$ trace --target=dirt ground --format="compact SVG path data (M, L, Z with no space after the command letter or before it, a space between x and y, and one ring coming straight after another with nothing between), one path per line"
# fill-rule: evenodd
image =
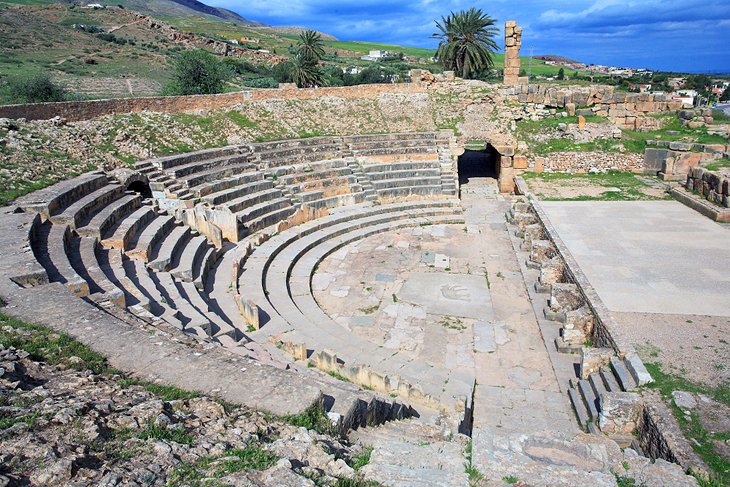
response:
M631 341L644 361L650 363L659 363L665 372L681 376L691 381L713 386L727 384L730 380L730 318L710 316L633 313L625 313L611 312L620 326L620 334Z
M529 189L540 199L560 200L565 199L591 199L622 200L661 199L665 196L664 185L660 182L648 177L637 175L627 175L616 182L613 186L609 178L595 178L577 174L575 177L545 178L538 177L526 179Z

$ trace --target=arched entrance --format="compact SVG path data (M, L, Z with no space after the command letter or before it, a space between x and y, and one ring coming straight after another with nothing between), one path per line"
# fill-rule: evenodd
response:
M499 153L491 144L485 143L482 148L475 144L467 144L464 153L458 157L458 174L460 186L477 183L478 184L486 183L488 179L498 180L500 173L500 161L501 157Z
M142 180L135 180L130 183L127 187L127 191L136 192L134 193L140 194L144 198L152 198L152 193L150 187L148 183Z

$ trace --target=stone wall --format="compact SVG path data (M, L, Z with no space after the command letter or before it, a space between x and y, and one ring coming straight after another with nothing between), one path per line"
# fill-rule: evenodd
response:
M730 208L730 172L726 173L714 172L701 167L694 167L690 169L686 180L685 187L700 194L709 201L719 206L726 208Z
M577 173L612 170L630 172L642 172L644 167L644 156L640 154L630 153L584 152L556 152L544 157L530 161L529 169L536 170L541 168L545 171Z
M0 118L35 120L46 120L59 117L71 122L87 120L113 114L136 113L146 111L168 113L174 113L231 108L247 102L294 99L305 100L325 99L330 96L345 99L372 99L384 94L399 94L426 93L425 85L414 83L412 84L378 84L331 88L297 89L269 89L222 94L169 97L149 97L70 102L25 104L0 106Z
M707 163L721 158L726 152L727 147L723 145L711 145L664 141L647 141L647 144L660 146L660 148L647 148L645 151L643 164L647 172L657 174L664 180L684 180L689 172L703 163Z

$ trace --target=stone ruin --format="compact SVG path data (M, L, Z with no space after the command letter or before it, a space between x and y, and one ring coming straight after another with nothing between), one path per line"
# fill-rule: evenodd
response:
M504 59L504 85L514 85L527 83L527 77L520 77L520 64L519 51L521 46L522 28L517 26L516 21L512 20L505 23L505 36Z

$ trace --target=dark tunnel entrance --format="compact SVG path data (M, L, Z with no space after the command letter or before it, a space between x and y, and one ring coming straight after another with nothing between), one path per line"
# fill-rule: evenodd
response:
M486 148L481 150L467 149L458 159L458 174L460 186L469 184L470 181L489 178L498 179L500 170L500 163L501 157L498 151L490 144L486 144Z
M144 198L152 198L152 193L149 184L143 181L134 181L130 183L127 187L127 191L135 192L135 193L139 194Z

